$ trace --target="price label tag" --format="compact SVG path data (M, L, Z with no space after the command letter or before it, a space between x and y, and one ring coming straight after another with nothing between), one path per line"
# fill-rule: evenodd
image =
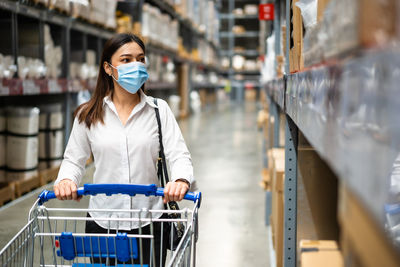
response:
M0 85L0 95L4 96L8 96L10 93L9 87L7 86L3 86L3 80L1 80Z
M25 95L36 94L40 94L40 86L36 85L34 81L35 80L25 79L27 80L23 80L23 94Z
M62 88L61 87L58 83L58 81L54 79L51 79L48 81L49 93L60 93L62 92Z

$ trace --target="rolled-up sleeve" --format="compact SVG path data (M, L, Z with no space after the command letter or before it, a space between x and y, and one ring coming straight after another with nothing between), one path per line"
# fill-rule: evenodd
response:
M195 182L193 171L193 167L192 163L191 156L186 145L180 129L178 124L171 110L166 102L162 100L159 100L161 105L159 105L162 125L163 142L165 155L170 167L171 181L175 181L178 179L186 179L191 185L193 191ZM161 114L161 110L163 111Z
M89 142L87 134L87 128L85 124L80 122L75 118L72 130L69 139L60 168L57 179L55 184L59 183L62 179L69 179L76 183L76 185L79 185L85 172L85 168L86 162L90 155L91 151Z

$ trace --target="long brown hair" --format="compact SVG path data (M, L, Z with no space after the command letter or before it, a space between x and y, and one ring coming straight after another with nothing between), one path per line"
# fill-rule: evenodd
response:
M112 78L106 73L103 66L104 62L108 62L111 63L111 57L119 48L127 43L136 42L142 49L145 55L145 46L142 40L137 36L133 34L128 34L124 33L122 34L118 34L109 39L105 44L102 52L99 69L97 81L94 93L89 101L79 106L74 112L74 116L78 116L79 123L85 122L86 126L90 129L91 125L100 122L104 124L103 98L113 91L114 87Z

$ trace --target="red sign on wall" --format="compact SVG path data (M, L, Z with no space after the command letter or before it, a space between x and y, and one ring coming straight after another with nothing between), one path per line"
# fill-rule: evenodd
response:
M274 20L274 4L260 4L259 7L259 20Z

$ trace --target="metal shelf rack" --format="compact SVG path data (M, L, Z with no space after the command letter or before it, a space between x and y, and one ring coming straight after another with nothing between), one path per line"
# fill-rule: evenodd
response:
M253 76L252 79L256 78L261 72L253 71L236 71L233 69L232 58L235 55L240 55L249 58L255 58L259 56L259 52L257 51L257 47L252 48L256 42L258 44L260 37L258 15L248 14L239 15L234 13L235 8L247 4L259 4L259 1L251 1L226 0L222 1L223 13L219 15L222 22L229 26L225 29L221 29L220 34L220 43L226 45L222 49L221 55L229 58L229 67L228 71L223 71L222 74L227 75L231 85L236 90L232 90L231 98L236 100L238 102L242 102L244 98L244 86L245 78L237 80L236 74ZM242 33L233 33L233 27L236 25L246 25L247 31ZM244 51L235 51L235 47L237 44L248 48ZM257 29L253 27L257 25Z
M400 109L399 93L400 71L400 51L397 46L386 50L359 50L348 54L345 58L300 72L289 74L289 66L287 61L285 76L262 85L262 89L268 97L270 116L274 116L275 124L272 130L276 137L274 147L279 147L279 123L285 123L285 168L283 266L298 266L298 244L305 219L298 216L306 216L299 211L299 201L304 198L304 190L299 171L299 158L300 136L308 141L311 149L316 152L321 161L333 172L339 183L347 187L356 197L371 219L377 230L388 246L399 254L398 242L387 230L387 221L385 207L394 198L393 171L400 154L400 129L398 121ZM290 1L286 1L286 18L290 18ZM287 43L289 43L290 23L287 19ZM284 115L286 122L280 121L280 114ZM280 35L279 31L280 21L277 28L276 37ZM279 54L280 48L278 43L275 51ZM277 7L284 8L283 4Z
M295 199L296 190L287 191L291 188L296 188L296 173L292 174L292 186L289 181L290 173L289 168L293 171L297 168L289 165L296 162L296 156L297 144L295 139L297 130L301 131L319 155L333 170L341 182L346 184L360 199L368 211L379 224L384 233L386 219L384 207L391 197L392 192L391 183L393 167L400 150L400 128L396 122L400 111L400 102L396 96L400 93L398 86L400 79L400 51L370 51L361 56L332 65L315 68L311 70L285 76L285 79L279 79L266 84L262 87L271 100L271 106L275 105L287 116L286 145L286 193L288 198ZM296 248L296 243L285 244L285 252L290 248ZM285 237L290 236L289 230L285 228ZM284 219L288 223L286 219L297 215L291 214ZM291 206L292 211L296 211L296 206ZM290 229L296 229L296 225L292 225ZM295 159L290 161L291 155ZM285 210L291 207L286 205Z
M35 35L38 39L33 50L35 55L30 57L38 58L44 60L45 53L44 44L44 25L48 23L52 32L56 32L58 37L57 45L62 47L63 54L62 67L62 73L58 79L22 79L16 78L0 80L0 104L13 103L29 104L32 96L40 103L59 102L63 103L65 114L65 145L68 140L72 118L71 114L75 107L74 100L77 92L86 89L93 90L96 80L82 80L71 78L69 71L69 65L72 60L79 62L85 62L87 48L96 51L97 61L105 41L115 34L114 30L107 29L53 10L48 9L38 5L29 5L22 1L0 0L0 12L7 15L9 22L9 28L6 24L2 29L8 28L7 33L8 43L2 46L7 48L0 52L13 56L15 63L21 54L19 44L24 36L19 30L23 26L20 20L34 21ZM177 19L185 31L179 34L185 34L184 39L191 41L200 39L209 43L214 49L218 50L218 46L195 27L188 18L184 18L171 6L164 1L156 0L145 0L156 6L163 12ZM158 44L148 43L147 48L150 53L157 53L172 58L178 65L186 65L190 68L200 66L211 71L219 71L217 66L194 61L180 57L176 51L170 50ZM162 82L154 83L149 82L148 88L151 94L159 94L165 97L172 93L182 93L176 84ZM144 1L129 1L127 8L129 12L141 21L140 14ZM187 90L191 91L193 87L190 75L186 74L188 78ZM184 98L190 99L186 93ZM76 53L72 53L75 48Z

